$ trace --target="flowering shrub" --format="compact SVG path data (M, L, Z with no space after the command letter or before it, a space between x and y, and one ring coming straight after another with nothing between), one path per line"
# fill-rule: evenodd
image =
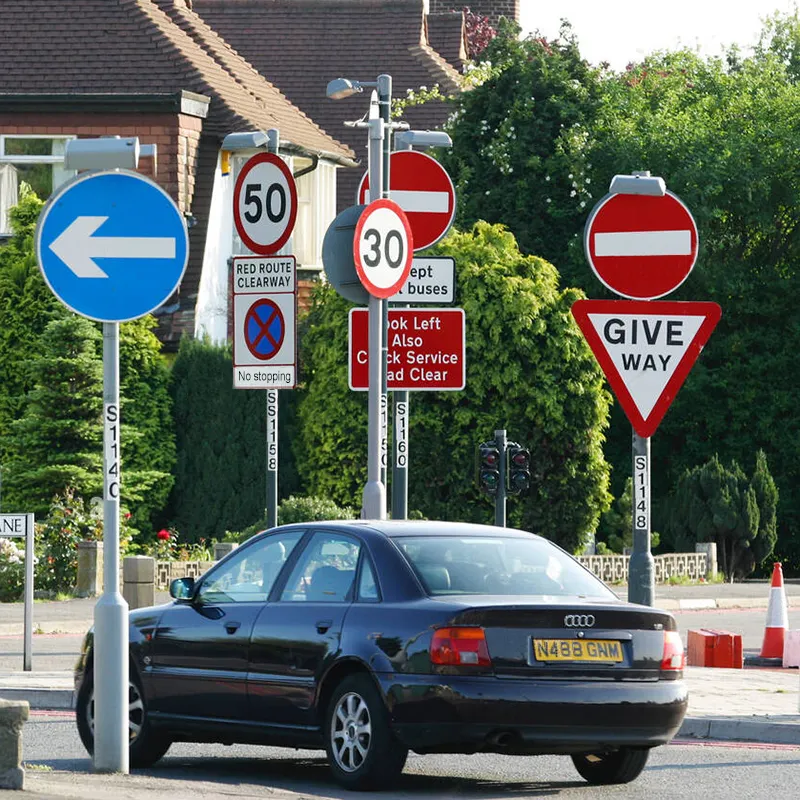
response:
M75 587L77 577L78 543L82 541L99 541L103 539L102 504L92 505L76 495L71 487L53 498L48 515L43 522L36 524L36 551L38 558L35 580L35 589L53 593L70 591ZM120 543L123 553L134 532L129 523L130 515L124 512L120 514Z
M173 528L159 530L154 542L143 547L143 553L154 558L158 561L209 561L213 560L211 543L202 537L197 543L179 543L179 533Z
M0 602L12 602L20 600L23 594L24 582L25 553L23 548L17 546L13 540L5 538L0 538Z

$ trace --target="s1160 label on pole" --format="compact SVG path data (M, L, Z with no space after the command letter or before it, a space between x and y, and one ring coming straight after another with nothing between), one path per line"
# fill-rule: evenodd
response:
M395 452L396 454L396 467L401 468L407 468L407 453L408 449L407 438L407 410L408 406L407 402L395 401L395 428L394 433L396 444Z
M105 466L104 499L111 501L118 501L120 493L120 445L119 410L117 404L104 404L104 419L105 433L104 437L105 453L104 462Z

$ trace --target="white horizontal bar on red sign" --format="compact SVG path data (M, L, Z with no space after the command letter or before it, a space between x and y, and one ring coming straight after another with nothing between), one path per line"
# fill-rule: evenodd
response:
M595 256L681 256L690 255L692 251L691 230L672 230L670 231L647 231L598 233L594 234Z
M419 213L450 213L450 200L448 192L391 190L390 199L399 205L404 212ZM366 203L371 202L371 196L368 189L365 196Z

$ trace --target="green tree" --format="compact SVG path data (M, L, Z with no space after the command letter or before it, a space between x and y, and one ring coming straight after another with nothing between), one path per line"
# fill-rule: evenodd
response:
M531 37L520 41L515 27L501 21L500 32L481 53L476 66L488 77L479 85L455 99L456 108L447 127L453 139L452 149L441 152L440 158L454 180L458 198L458 225L464 230L479 220L506 225L514 234L523 253L535 254L560 267L568 246L580 230L591 206L592 188L586 154L591 127L601 99L600 71L590 67L581 57L577 42L568 25L563 25L560 38L552 41Z
M570 306L581 295L573 290L559 290L556 270L542 259L522 256L512 235L499 226L477 223L469 233L453 232L434 252L455 257L457 273L457 304L465 309L467 378L465 391L412 394L409 434L410 454L410 506L430 518L489 522L493 511L474 483L474 462L476 445L498 428L507 428L509 438L527 445L531 451L532 491L509 503L509 522L543 534L573 551L581 545L607 505L608 470L601 453L609 401L601 373L571 317ZM359 506L365 475L366 396L348 390L346 361L348 304L328 289L321 289L305 323L301 343L306 388L298 404L301 435L296 443L298 468L308 494L330 497L338 503Z
M671 503L671 511L667 529L670 540L676 550L692 549L695 542L716 542L721 571L730 579L746 576L771 555L776 540L775 519L778 497L774 482L770 476L765 455L762 451L757 457L754 475L750 480L735 461L725 466L715 454L707 463L684 472L677 484Z
M13 236L0 249L0 314L4 323L0 327L0 464L5 471L12 450L10 446L11 423L22 415L26 394L32 387L28 365L32 354L37 352L36 343L47 323L58 316L64 316L65 310L42 279L34 253L33 238L36 222L43 204L23 182L20 192L20 202L9 211Z
M169 504L168 517L184 542L196 542L200 539L222 538L227 530L241 530L264 516L266 497L266 407L264 391L234 389L231 348L189 338L182 340L178 355L172 369L172 391L177 454L174 485ZM280 391L279 396L280 439L279 444L279 498L295 491L290 443L292 414L289 405L291 392Z
M160 525L174 481L176 451L172 399L170 392L170 371L153 330L156 325L155 319L149 315L120 325L120 370L122 498L131 510L130 524L148 538Z
M31 358L29 363L30 379L34 387L28 392L23 416L11 424L11 454L4 482L9 505L40 515L47 511L52 497L72 486L84 499L102 492L102 365L97 353L101 338L93 323L81 317L70 314L47 324L37 346L39 355Z

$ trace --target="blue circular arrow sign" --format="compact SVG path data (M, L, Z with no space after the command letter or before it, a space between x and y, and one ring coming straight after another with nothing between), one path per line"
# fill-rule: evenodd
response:
M170 196L157 184L137 173L124 171L84 173L65 185L49 199L40 216L35 237L37 258L46 282L57 297L68 307L82 316L105 322L122 322L143 316L164 303L178 287L188 260L188 235L182 214Z

